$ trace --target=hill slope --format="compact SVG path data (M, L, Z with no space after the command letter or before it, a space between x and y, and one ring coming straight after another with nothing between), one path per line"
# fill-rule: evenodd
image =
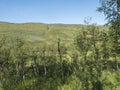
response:
M81 30L82 25L62 24L51 24L35 23L28 23L16 24L12 23L0 22L0 32L1 36L3 34L9 37L10 38L21 37L25 39L26 41L30 41L35 42L35 41L39 42L44 41L50 42L53 41L51 42L58 40L56 39L60 38L64 41L72 41L76 33Z
M60 38L62 42L72 43L76 34L82 30L82 27L85 25L73 24L52 24L36 23L23 23L19 24L11 23L4 22L0 22L0 36L4 35L3 34L11 39L13 39L17 37L22 38L26 41L31 42L41 43L40 42L52 43L50 42L54 43L54 42L56 43L58 39L59 38Z

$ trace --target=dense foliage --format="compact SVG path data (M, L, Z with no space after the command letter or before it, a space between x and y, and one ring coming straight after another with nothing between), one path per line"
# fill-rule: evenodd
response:
M0 23L0 81L0 90L120 90L120 22L120 0L101 0L102 3L100 8L98 10L106 15L106 19L107 19L109 23L107 27L102 27L95 25L80 25L82 26L76 25L56 25L38 24L25 24L21 25L9 24ZM22 36L29 36L29 40ZM72 39L75 34L74 40ZM44 37L47 40L43 40ZM36 27L40 27L39 29ZM77 36L76 34L77 31Z
M83 26L82 29L75 38L74 41L74 46L72 47L77 47L71 50L63 43L62 42L60 38L59 38L57 43L56 44L46 45L48 44L40 45L32 45L28 42L24 41L24 39L17 38L13 40L8 40L4 34L1 38L0 43L0 83L1 89L8 90L109 90L107 89L115 90L119 90L120 88L119 83L120 85L120 73L118 68L120 67L120 62L119 60L115 61L114 58L112 50L112 43L109 37L109 32L107 29L103 30L95 25L86 25L88 26Z

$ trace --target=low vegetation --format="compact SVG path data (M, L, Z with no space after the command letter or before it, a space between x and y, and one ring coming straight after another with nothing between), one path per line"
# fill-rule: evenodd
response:
M120 90L120 22L120 0L101 0L101 7L97 10L104 13L108 22L107 26L98 26L94 24L79 25L47 24L37 24L33 23L19 24L14 24L1 22L0 25L0 89L3 90Z
M0 85L1 89L6 90L61 90L109 90L107 89L115 90L119 90L120 88L119 83L120 85L120 76L119 78L120 73L119 71L120 65L119 56L115 57L114 58L114 54L112 51L112 42L110 39L109 31L107 27L102 27L94 25L87 25L77 26L71 25L71 27L76 27L76 36L73 35L72 31L68 33L74 36L74 37L67 36L63 41L62 36L53 38L55 33L59 35L60 31L61 30L56 30L55 32L51 30L46 31L48 28L45 29L44 32L47 31L47 33L48 37L51 33L53 40L47 42L47 39L41 42L41 39L37 40L39 41L34 40L30 41L30 39L28 40L25 36L24 34L24 37L19 36L19 37L16 35L20 35L19 30L15 30L17 32L13 34L14 30L9 33L9 30L6 31L7 33L1 29L1 33L2 35L0 41L0 72L1 70L0 77ZM29 36L30 34L34 36L37 36L41 38L46 36L39 36L41 31L39 29L37 33L35 30L28 31L30 30L25 30L25 34ZM64 29L68 28L67 25L61 25L59 26L63 28L64 33L67 33L68 31L64 31ZM58 28L59 25L53 25L53 27L49 25L50 28L48 29L55 28L59 29ZM79 34L77 30L79 27ZM44 26L48 26L48 25L45 24ZM68 42L69 37L71 38ZM55 42L52 41L55 40ZM65 35L67 34L62 34Z

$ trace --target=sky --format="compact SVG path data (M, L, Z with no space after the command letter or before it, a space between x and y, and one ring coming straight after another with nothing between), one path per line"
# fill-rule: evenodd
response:
M104 24L106 23L104 15L101 13L96 11L97 9L100 5L99 0L0 0L0 21L10 22L15 23L21 23L32 22L49 23L55 23L72 24L83 24L85 19L88 18L92 18L90 22L93 23L100 24Z

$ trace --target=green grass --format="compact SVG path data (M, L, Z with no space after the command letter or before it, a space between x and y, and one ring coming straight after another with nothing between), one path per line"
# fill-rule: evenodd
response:
M73 43L75 38L79 32L86 28L86 26L85 25L65 24L52 24L34 23L30 23L16 24L12 23L0 22L0 37L4 35L6 36L7 40L9 40L12 44L12 40L13 41L13 45L10 56L8 60L19 60L19 57L16 57L13 55L15 54L19 56L20 53L20 59L21 57L21 53L24 54L24 53L28 54L26 61L26 66L29 67L30 67L32 62L33 62L31 57L28 56L34 55L32 56L37 55L38 59L37 59L40 63L38 64L42 65L42 60L38 54L43 55L40 53L43 47L46 46L45 48L47 53L44 54L48 55L51 53L51 48L54 48L54 50L57 50L57 46L58 38L62 39L61 40L61 42L64 46L65 49L67 46L68 51L66 55L65 53L63 57L63 61L66 61L68 63L64 62L64 66L65 65L67 65L65 70L69 69L67 67L72 67L74 71L73 72L70 76L64 78L64 80L60 79L57 75L57 78L52 76L46 80L46 75L44 79L41 75L38 80L38 78L32 77L31 79L27 79L27 78L21 82L18 83L15 90L22 90L20 89L27 90L38 90L39 87L42 90L82 90L82 84L88 83L90 89L91 87L92 89L91 82L93 81L88 82L84 81L85 83L82 82L81 76L81 69L83 74L83 78L91 79L92 78L91 73L94 74L95 78L98 73L97 71L98 67L96 64L97 64L100 65L98 63L92 64L92 63L87 66L87 62L83 65L85 69L84 72L82 66L80 65L78 63L79 68L74 67L77 65L76 60L74 63L73 61L74 59L78 60L77 62L80 63L79 59L80 60L82 60L82 53L80 57L73 57L73 53L74 55L78 55L74 45ZM98 79L102 82L103 88L103 90L119 90L120 88L119 83L120 85L119 78L120 73L117 71L113 71L111 72L103 69L100 75L102 76ZM17 43L13 40L19 37L21 41L21 39L26 42L25 43L24 47L20 48L20 51L19 48L17 52L16 48L14 51L14 43ZM3 54L3 58L0 60L4 60L4 57L6 57L6 53L9 49L6 43L6 47L5 44L1 50L1 57ZM95 54L91 51L94 51L93 48L87 53L87 57L90 59L92 59L92 53L93 55ZM49 60L52 60L56 62L59 60L59 55L58 57L56 52L55 54L57 56L53 57L48 57L50 58ZM99 48L101 55L102 53L102 51L100 41L97 43L97 47ZM102 30L106 29L105 30L108 28L102 26L98 26L98 29L102 31ZM92 72L91 71L90 73L88 68L91 66L91 68ZM34 53L34 52L39 49L39 53ZM51 65L52 68L50 69L51 71L53 69L52 64ZM55 72L53 73L58 73L56 69L56 71L53 70ZM0 85L0 90L4 90L1 87ZM50 45L48 48L46 44L48 44ZM94 65L96 65L94 69L92 66ZM4 53L4 48L7 51L5 52ZM45 57L46 59L44 60L48 60L47 57ZM53 51L53 53L55 52L57 51ZM115 60L112 58L111 56L112 60ZM32 75L33 74L29 73L27 74L31 74ZM8 81L5 85L8 83L9 85ZM88 76L89 74L90 78ZM34 47L37 46L39 47ZM25 51L27 52L22 52ZM49 61L48 64L49 66ZM55 61L54 59L55 57ZM87 73L86 71L87 69Z
M30 42L30 43L32 42L42 44L44 42L48 43L49 44L53 44L57 43L58 38L60 38L62 43L70 44L73 43L74 39L76 35L77 34L83 29L81 28L85 26L84 25L74 24L52 24L36 23L24 23L18 24L14 23L0 22L0 36L4 35L10 39L14 40L16 38L22 38L26 41ZM101 28L105 28L100 26L99 26Z
M30 23L16 24L12 23L0 22L0 35L4 35L3 34L12 39L16 38L14 37L19 37L23 38L27 41L34 42L42 42L44 41L49 43L54 42L56 42L58 38L62 38L60 39L64 42L68 41L66 42L70 43L73 42L74 37L78 31L79 32L81 29L82 25L74 25L70 24L72 25L66 24L51 24L35 23Z

